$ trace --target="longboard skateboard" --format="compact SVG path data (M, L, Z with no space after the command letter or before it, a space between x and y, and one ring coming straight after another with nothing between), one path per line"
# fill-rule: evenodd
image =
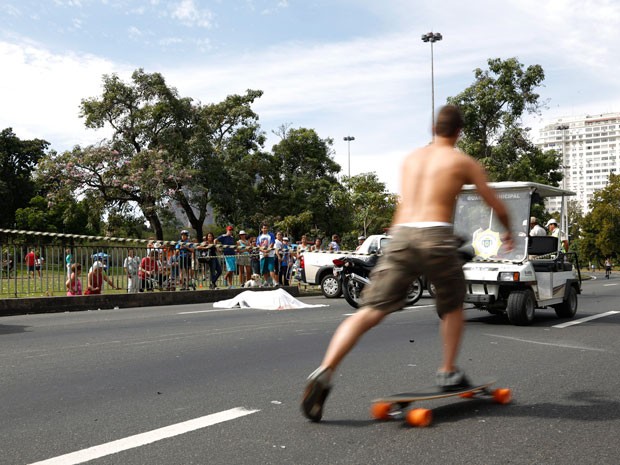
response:
M465 399L472 398L489 398L500 404L507 404L511 402L512 396L511 390L507 388L499 388L491 389L491 385L495 384L495 380L489 379L478 384L455 391L444 391L435 386L426 388L416 392L402 393L372 400L371 414L374 419L381 420L387 420L399 418L404 418L409 425L423 427L430 425L432 421L432 410L423 408L407 409L410 404L417 402L458 396Z

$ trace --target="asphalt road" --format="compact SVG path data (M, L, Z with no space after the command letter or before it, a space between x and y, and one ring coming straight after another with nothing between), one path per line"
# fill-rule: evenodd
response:
M352 310L343 299L304 298L303 301L330 306L286 311L243 310L213 311L211 304L7 317L0 319L0 461L4 464L60 463L127 464L509 464L620 464L620 427L619 312L562 328L553 311L538 311L534 326L512 327L504 319L474 310L467 310L468 324L460 364L472 378L496 376L499 386L513 389L514 402L506 407L484 400L437 400L423 405L434 409L434 424L427 428L411 428L398 421L382 422L370 420L369 409L372 398L431 384L440 359L439 327L432 300L424 297L416 306L394 315L365 336L337 373L334 388L325 408L324 421L318 424L305 421L298 409L305 378L318 364L336 325ZM576 320L619 310L620 276L608 280L600 279L585 282Z

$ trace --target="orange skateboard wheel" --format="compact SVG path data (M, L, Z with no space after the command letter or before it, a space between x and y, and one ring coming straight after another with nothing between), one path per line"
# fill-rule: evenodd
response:
M407 413L406 419L407 423L412 426L425 427L429 425L432 421L432 411L428 409L419 408L411 410Z
M385 402L378 402L371 405L371 415L374 419L383 421L388 420L391 418L389 414L392 409L392 404Z
M512 393L510 389L506 388L498 388L493 391L493 398L497 403L502 404L507 404L511 402L512 398Z

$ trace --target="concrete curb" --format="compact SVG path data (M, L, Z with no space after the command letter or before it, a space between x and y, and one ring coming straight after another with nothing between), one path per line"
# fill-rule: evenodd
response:
M247 290L259 292L273 290L273 288L249 289L234 289L167 292L156 291L152 292L132 294L119 294L78 296L47 297L15 299L0 299L0 316L69 312L96 310L110 310L124 308L176 305L186 304L207 303L230 299ZM311 293L301 293L298 287L294 286L280 287L295 297L311 295Z

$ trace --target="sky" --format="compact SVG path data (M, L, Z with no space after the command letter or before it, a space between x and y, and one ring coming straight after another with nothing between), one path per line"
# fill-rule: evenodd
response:
M525 123L535 134L543 122L564 116L620 112L620 3L616 0L381 0L0 0L0 129L11 128L20 139L44 138L56 152L99 142L110 135L107 130L86 129L79 109L81 100L102 95L102 76L116 74L129 84L132 71L142 67L148 73L159 72L180 95L204 104L219 102L228 95L244 93L248 89L260 89L265 94L252 106L267 137L267 150L280 139L272 133L283 125L315 129L320 137L333 139L334 159L342 166L342 174L375 172L391 192L400 192L399 168L407 153L431 139L431 46L420 39L422 34L432 31L441 33L444 39L433 46L436 109L473 83L475 68L486 68L488 58L518 58L523 65L541 64L546 79L538 94L545 107L540 115L527 116ZM346 135L356 138L348 144L343 139Z

